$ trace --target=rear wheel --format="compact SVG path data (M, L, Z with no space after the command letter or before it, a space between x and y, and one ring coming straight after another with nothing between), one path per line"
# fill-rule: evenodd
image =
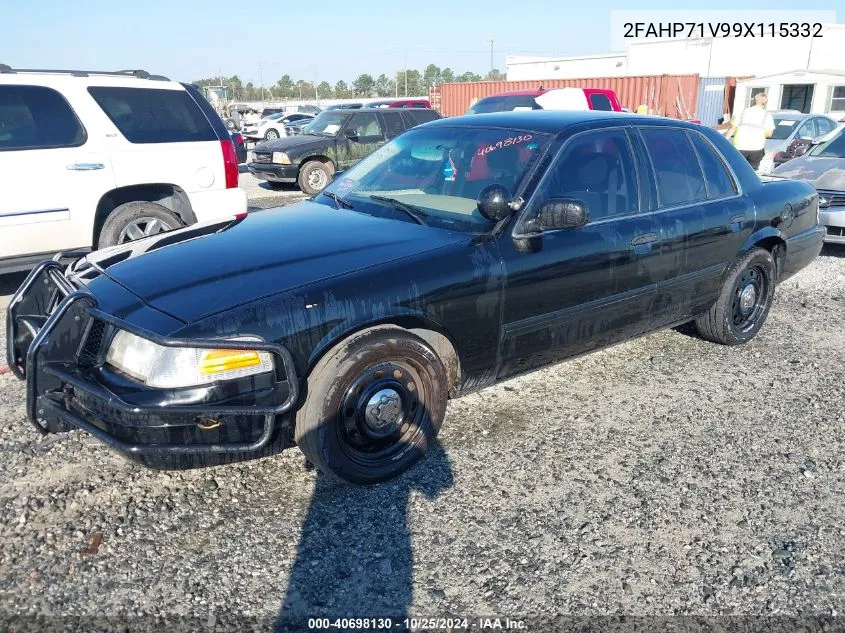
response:
M305 193L311 195L315 195L324 189L332 181L332 172L329 166L320 161L311 161L304 164L299 171L298 182L301 190Z
M272 129L269 129L265 134L264 139L268 141L276 140L279 138L279 134L276 130Z
M369 484L387 480L403 472L426 453L436 437L444 418L447 399L447 377L438 357L421 339L400 329L378 328L354 336L327 353L315 366L308 379L308 392L303 407L296 413L295 440L305 455L322 473L350 483Z
M737 261L731 268L725 280L719 297L709 311L695 319L696 327L700 335L707 340L727 345L735 345L748 342L755 336L765 322L773 301L776 278L776 265L771 253L761 248L754 248Z
M175 229L181 227L183 223L178 216L165 207L156 203L139 201L126 203L118 206L111 212L102 227L98 242L99 248L121 244Z

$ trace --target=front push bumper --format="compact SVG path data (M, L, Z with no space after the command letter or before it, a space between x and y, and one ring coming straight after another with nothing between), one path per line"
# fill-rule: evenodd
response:
M85 289L76 288L64 275L58 261L46 261L35 267L12 298L7 313L7 358L11 371L26 383L26 417L41 433L60 432L79 427L128 457L155 456L207 456L257 453L279 438L279 421L288 421L286 415L297 401L298 383L291 353L281 345L263 342L219 339L181 339L161 336L137 327L98 309L96 297ZM256 349L271 353L276 363L273 374L189 389L152 389L109 371L102 363L111 337L119 328L167 347L192 347L208 349Z

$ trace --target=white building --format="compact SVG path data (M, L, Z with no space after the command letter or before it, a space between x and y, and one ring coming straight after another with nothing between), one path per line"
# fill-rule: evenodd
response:
M811 71L798 70L772 75L755 77L737 82L733 110L733 114L738 114L753 103L754 94L765 92L768 96L767 108L771 110L792 109L807 113L828 114L838 119L845 116L845 71Z
M813 69L829 69L835 72L845 72L845 24L825 24L818 38L749 37L656 39L632 41L625 52L587 56L557 58L508 55L506 61L507 80L534 80L556 78L575 78L675 74L698 74L703 77L760 76L786 72L796 68Z

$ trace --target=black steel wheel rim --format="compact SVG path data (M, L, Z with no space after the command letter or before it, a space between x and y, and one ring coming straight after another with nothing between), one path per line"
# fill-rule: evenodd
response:
M736 286L731 307L731 324L735 331L745 332L753 328L765 311L769 282L765 272L758 266L752 266L744 270Z
M425 415L425 391L419 372L408 361L383 361L362 371L346 390L339 405L337 426L340 443L344 451L352 460L364 465L389 460L415 442L423 431L421 425Z

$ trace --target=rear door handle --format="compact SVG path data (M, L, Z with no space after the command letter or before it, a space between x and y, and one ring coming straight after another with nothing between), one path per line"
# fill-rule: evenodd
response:
M105 168L105 165L102 163L86 162L76 162L66 166L68 170L82 171L101 170Z
M636 236L631 240L630 244L633 246L639 246L649 244L655 242L659 239L657 233L645 233Z
M743 214L737 214L732 216L731 216L728 223L731 224L737 224L744 223L745 221L745 215Z

